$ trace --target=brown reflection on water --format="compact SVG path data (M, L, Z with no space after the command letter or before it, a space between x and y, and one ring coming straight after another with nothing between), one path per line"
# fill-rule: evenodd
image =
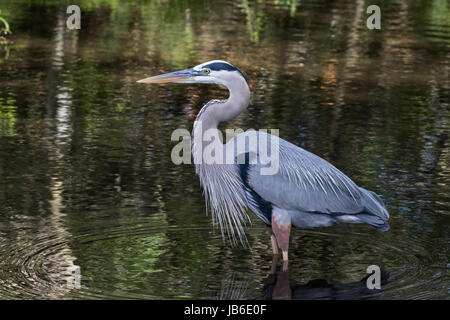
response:
M382 195L391 213L391 230L383 234L364 226L338 226L322 230L294 232L289 280L307 288L311 280L323 278L329 288L361 280L369 264L381 264L392 277L381 298L443 298L449 293L444 280L448 267L449 164L450 30L446 18L450 10L446 1L378 1L382 11L382 30L367 30L364 0L308 1L244 1L210 2L181 0L120 3L113 1L79 1L83 13L81 31L70 31L65 28L65 7L57 1L43 3L3 0L0 8L13 29L9 44L0 45L0 283L0 297L79 298L123 297L164 298L258 297L264 291L272 253L261 223L257 221L249 232L250 249L229 247L212 228L193 167L172 165L170 133L177 128L191 128L195 115L209 99L226 97L227 89L202 85L136 86L137 79L187 67L212 59L225 59L237 65L249 78L253 97L247 113L222 127L256 128L279 128L282 137L329 160L359 184ZM69 268L80 265L83 288L71 291L65 285Z

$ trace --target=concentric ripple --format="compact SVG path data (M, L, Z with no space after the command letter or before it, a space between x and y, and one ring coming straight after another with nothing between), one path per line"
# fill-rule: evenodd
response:
M171 224L161 224L162 214L131 220L123 219L101 229L98 222L92 220L75 231L56 232L50 235L28 234L25 240L18 236L16 244L2 242L0 270L0 297L10 299L22 298L59 299L134 299L138 298L155 299L166 298L251 299L261 297L265 289L271 265L271 252L264 229L256 226L248 231L250 248L230 248L228 244L223 242L219 233L212 230L206 218L204 224L184 227ZM304 285L318 279L326 279L326 283L343 287L356 283L366 275L366 268L371 264L381 264L382 269L389 273L389 280L376 295L382 299L401 298L445 298L447 290L444 279L447 266L432 265L436 257L427 256L427 244L418 239L404 239L405 243L392 243L387 236L379 236L375 233L366 233L359 227L351 230L338 227L332 232L317 230L295 230L292 238L289 283L294 288L299 287L301 298L311 298ZM77 267L80 272L80 287L75 284ZM352 298L368 298L367 290L365 294L346 296ZM336 298L324 296L319 298Z

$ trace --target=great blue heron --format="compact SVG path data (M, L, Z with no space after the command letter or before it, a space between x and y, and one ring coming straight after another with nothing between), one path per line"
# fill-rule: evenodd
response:
M367 223L383 231L390 229L388 223L389 215L383 202L375 193L359 187L348 177L324 159L282 139L266 133L253 131L239 134L225 144L217 139L203 139L203 132L212 129L216 130L220 122L231 120L246 110L250 99L250 89L246 78L240 70L228 62L220 60L214 60L203 63L192 68L147 78L137 81L141 83L212 83L226 86L230 92L227 100L210 100L200 111L193 126L192 139L192 151L197 174L204 189L206 202L212 212L213 220L220 225L223 234L224 227L234 236L236 231L240 239L245 238L244 227L248 219L247 208L266 224L270 238L274 255L278 255L278 246L281 250L283 261L287 262L291 225L301 228L321 227L330 226L336 222L359 223ZM203 150L212 145L226 152L237 152L231 145L239 139L251 136L275 141L279 155L279 167L277 173L269 175L261 174L264 161L258 161L259 153L251 152L252 146L246 143L244 152L235 155L236 160L244 153L246 161L231 163L210 163L202 162ZM248 162L250 153L253 158L253 162Z

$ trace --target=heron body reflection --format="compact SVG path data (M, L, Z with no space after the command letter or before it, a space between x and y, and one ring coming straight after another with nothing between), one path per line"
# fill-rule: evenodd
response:
M270 237L274 255L278 255L281 248L283 261L288 262L288 250L291 227L306 228L330 226L337 222L352 223L366 223L382 231L390 229L388 223L389 215L382 200L374 193L356 185L352 180L326 160L280 138L263 132L243 132L224 144L217 139L206 141L198 136L209 129L217 130L219 123L233 119L246 110L250 100L250 89L246 78L242 72L230 63L220 60L214 60L203 63L192 68L143 79L139 83L205 83L225 85L230 92L227 100L211 100L200 111L193 126L192 141L192 152L197 173L203 186L207 204L212 213L213 220L234 239L245 239L244 229L248 220L247 211L252 212L265 223ZM279 157L279 165L277 173L268 175L261 174L264 161L258 161L261 156L258 152L252 152L254 146L246 144L244 150L236 151L232 146L251 135L258 141L275 141ZM216 148L223 148L223 154L233 153L235 163L208 163L202 159L204 149L212 145Z
M260 300L315 300L354 300L369 299L367 300L379 299L389 282L390 274L382 269L380 276L381 289L369 289L367 285L367 280L368 276L364 277L359 281L340 283L329 282L325 279L315 279L307 281L303 283L297 283L290 278L289 270L281 270L276 272L273 268L265 281L261 294L253 298Z

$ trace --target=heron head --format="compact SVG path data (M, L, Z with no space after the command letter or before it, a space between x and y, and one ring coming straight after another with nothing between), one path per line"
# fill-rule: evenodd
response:
M227 86L240 80L244 80L247 84L247 79L240 70L228 62L220 60L213 60L198 65L192 68L173 72L147 78L137 81L139 83L208 83L221 84Z

